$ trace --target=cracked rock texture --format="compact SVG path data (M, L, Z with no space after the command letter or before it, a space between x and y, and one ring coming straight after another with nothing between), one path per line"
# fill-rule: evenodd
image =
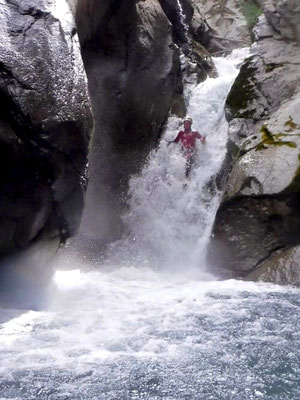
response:
M236 48L250 46L252 42L251 37L251 33L246 21L245 16L241 7L241 0L219 0L215 1L199 0L191 0L194 8L194 13L191 22L191 30L194 37L198 40L212 53L216 53L231 50Z
M298 41L300 41L300 26L299 21L300 9L300 5L299 1L295 0L256 0L261 6L268 21L274 30L283 38Z
M293 21L300 21L300 10L294 1L260 1L267 16L261 17L254 31L256 42L252 47L250 56L244 63L227 99L226 111L229 124L228 156L224 170L228 173L223 202L218 212L214 232L214 237L210 254L217 270L224 276L236 276L261 278L281 283L285 280L278 277L285 275L285 260L289 264L292 257L285 257L287 249L300 243L299 207L300 177L300 49L297 39L297 24L293 25ZM290 283L300 283L295 274L288 274ZM275 24L275 18L280 18L280 23ZM291 29L287 29L288 22ZM292 9L294 14L291 19ZM275 272L270 272L273 267Z
M31 246L37 250L39 245L47 247L47 243L52 242L50 256L58 248L59 243L75 233L78 229L83 208L83 177L87 160L88 147L92 126L92 118L86 79L73 17L66 2L62 0L0 0L0 96L1 100L0 117L0 149L1 153L0 202L0 261Z

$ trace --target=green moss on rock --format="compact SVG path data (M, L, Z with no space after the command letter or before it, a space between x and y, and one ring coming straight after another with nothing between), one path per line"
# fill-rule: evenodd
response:
M273 136L271 132L268 128L267 125L263 125L261 128L260 133L261 131L263 141L266 143L269 142L273 142L274 140Z
M262 142L257 145L256 150L263 150L267 148L266 144L267 145L280 146L287 146L293 148L297 148L297 144L295 142L291 141L284 141L280 138L283 136L289 136L282 133L274 134L268 129L267 125L263 125L260 130L262 137Z
M272 72L274 69L282 67L286 64L284 63L264 63L265 71L267 73Z
M289 116L289 120L286 121L285 124L286 129L285 130L286 132L290 132L296 130L296 129L300 129L300 126L296 124L291 116Z
M243 118L250 119L254 114L254 110L247 109L250 102L254 100L256 96L255 89L256 82L255 77L256 69L251 62L251 57L246 60L246 61L242 66L240 72L233 85L227 98L226 104L227 110L227 114L229 114L229 119L238 118Z

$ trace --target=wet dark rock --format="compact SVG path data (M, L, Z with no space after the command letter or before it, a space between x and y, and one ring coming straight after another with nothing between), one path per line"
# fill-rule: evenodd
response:
M119 234L121 227L120 214L123 209L129 176L138 170L150 148L158 139L168 115L174 94L182 92L180 81L180 68L178 50L173 42L171 24L162 9L158 0L134 2L136 1L104 2L96 14L99 19L92 35L86 33L86 28L82 21L82 12L78 11L77 15L79 34L81 38L83 58L88 76L95 122L95 131L90 154L90 172L91 178L88 191L87 204L83 227L83 231L100 241L108 241ZM87 14L86 25L90 23ZM79 10L83 7L79 2Z
M1 164L0 191L0 260L39 243L55 242L57 248L60 242L75 234L79 227L84 203L83 176L87 160L88 147L92 126L92 119L86 79L73 17L67 6L55 6L55 1L7 0L0 0L0 33L1 37L0 56L0 98L1 102L0 117Z
M254 271L259 265L270 257L277 250L300 243L300 200L298 194L290 195L250 197L243 196L233 198L223 203L218 212L216 225L213 238L214 250L211 256L212 265L216 266L215 271L220 275L224 277L243 277L247 276L249 272Z

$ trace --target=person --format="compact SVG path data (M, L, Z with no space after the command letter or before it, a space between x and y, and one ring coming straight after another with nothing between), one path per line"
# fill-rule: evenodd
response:
M174 142L181 144L182 152L186 159L186 169L185 174L187 178L191 171L191 169L194 163L196 150L196 139L200 140L203 145L206 141L206 137L201 135L198 131L192 131L192 122L193 124L192 118L186 117L184 120L184 130L179 132Z

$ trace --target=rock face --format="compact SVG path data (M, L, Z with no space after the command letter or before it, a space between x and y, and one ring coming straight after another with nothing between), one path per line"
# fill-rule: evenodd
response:
M299 115L300 103L300 50L297 40L297 23L294 28L291 21L300 19L300 10L295 2L276 1L260 1L266 13L255 28L256 43L252 47L251 54L242 67L239 75L227 99L227 117L229 121L229 155L227 161L227 171L230 171L223 202L217 216L213 244L212 257L222 275L227 276L250 276L258 278L261 274L270 278L280 275L286 258L280 254L286 254L286 248L300 244L299 203L300 181L300 119ZM272 26L268 22L274 23L274 18L278 18L280 12L280 24ZM277 273L267 272L274 263ZM299 14L290 20L291 9Z
M235 48L248 46L252 43L250 30L245 17L244 2L240 0L219 0L215 1L199 0L192 0L194 8L194 13L191 22L191 29L194 37L198 40L212 53L216 53L231 50ZM250 1L248 2L252 4L254 2Z
M278 34L283 38L300 42L300 30L299 21L300 9L300 5L298 1L284 0L257 0L263 9L265 16L269 23Z
M185 106L182 94L183 88L178 45L176 33L172 24L166 13L178 17L178 9L175 2L154 0L140 1L127 0L115 1L105 1L99 5L97 1L82 0L77 3L77 24L82 46L83 58L88 76L95 120L95 131L90 156L90 172L91 176L87 199L87 205L82 230L82 234L96 240L98 244L109 242L119 236L122 231L122 223L120 215L124 209L125 198L129 176L138 171L150 149L158 139L170 112L183 116L185 112ZM91 24L86 23L92 18Z
M88 189L87 204L83 227L83 232L102 242L111 241L120 231L120 215L123 205L127 181L130 174L136 171L146 152L157 139L167 117L180 72L177 52L172 39L172 29L171 24L162 10L158 0L142 1L137 2L124 0L117 3L110 0L100 7L103 11L98 13L97 29L91 36L86 34L85 26L80 22L80 13L78 24L82 45L83 58L88 76L95 120L95 131L90 154L90 184ZM85 35L88 39L84 40Z
M249 280L258 280L262 281L271 282L284 285L289 284L300 286L300 247L296 246L291 248L278 252L278 255L275 251L274 255L260 265L258 269L248 275L247 278Z
M55 243L54 248L58 247L59 243L75 233L78 229L83 208L83 177L87 160L88 147L92 126L92 118L86 79L73 17L66 2L50 0L0 0L0 89L1 105L0 114L1 168L2 172L0 180L0 256L1 260L26 248L51 241Z

